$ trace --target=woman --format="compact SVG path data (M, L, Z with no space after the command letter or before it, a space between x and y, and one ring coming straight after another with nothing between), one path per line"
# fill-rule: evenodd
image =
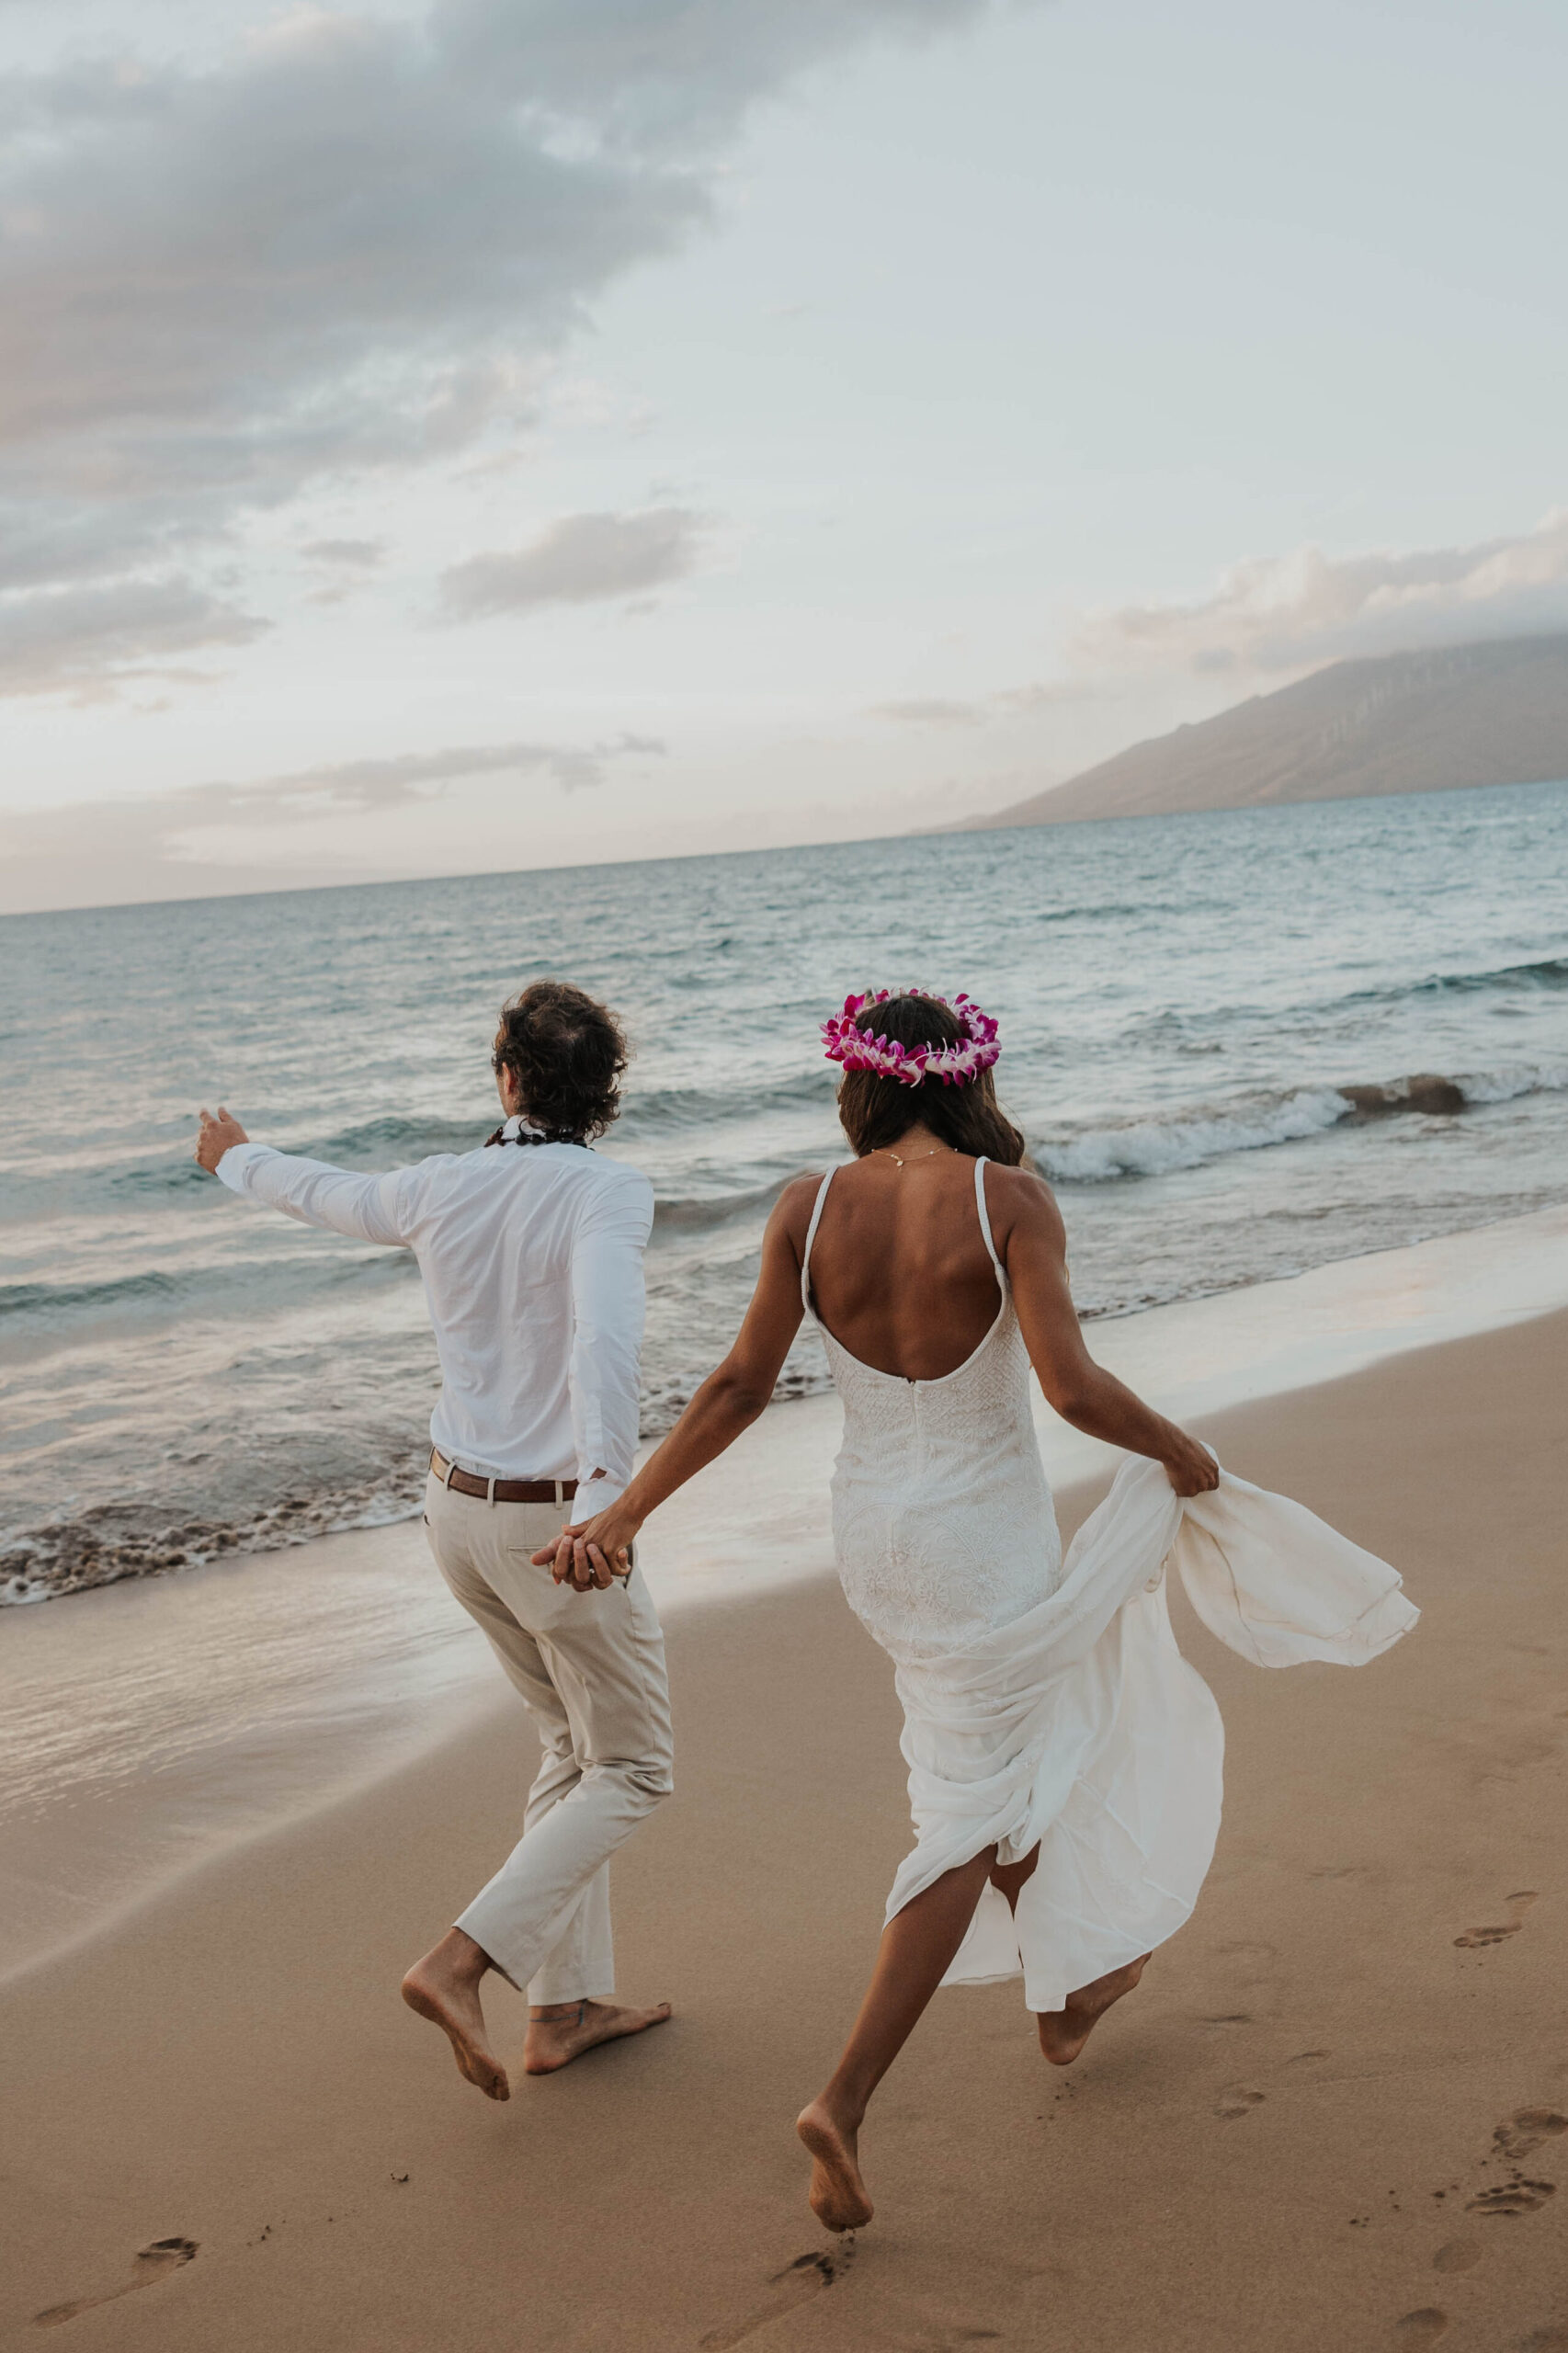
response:
M1046 2059L1070 2064L1101 2016L1137 1985L1152 1949L1187 1917L1209 1864L1218 1826L1221 1733L1211 1696L1175 1649L1161 1576L1182 1527L1182 1498L1211 1498L1222 1474L1210 1452L1091 1360L1070 1297L1063 1221L994 1093L996 1026L967 999L883 993L855 998L823 1029L828 1058L844 1065L838 1109L855 1163L788 1186L768 1222L757 1288L733 1347L616 1505L535 1557L583 1590L629 1568L631 1544L646 1516L762 1414L803 1314L818 1324L845 1409L845 1439L833 1481L835 1545L846 1598L896 1664L917 1844L897 1876L871 1984L835 2075L797 2122L813 2162L811 2206L835 2231L870 2220L857 2138L869 2099L939 1984L1022 1974ZM1261 1662L1373 1655L1411 1621L1392 1574L1299 1511L1226 1477L1229 1515L1180 1560L1196 1602L1215 1631ZM1063 1419L1161 1469L1127 1467L1063 1562L1028 1398L1029 1366ZM1319 1624L1290 1575L1315 1539L1335 1600ZM1246 1609L1249 1564L1272 1580L1253 1623ZM1266 1531L1236 1518L1270 1509Z

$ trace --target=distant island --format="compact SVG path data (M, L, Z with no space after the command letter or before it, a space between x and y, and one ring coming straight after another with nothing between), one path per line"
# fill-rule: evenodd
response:
M1337 662L1269 695L1256 696L1209 720L1147 740L1064 782L983 818L971 818L949 829L966 831L1084 820L1568 779L1568 633Z

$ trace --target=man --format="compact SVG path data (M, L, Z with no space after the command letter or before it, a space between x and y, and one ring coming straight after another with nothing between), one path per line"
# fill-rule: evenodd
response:
M652 1225L653 1190L643 1175L586 1148L616 1119L627 1047L613 1016L577 989L550 980L532 984L504 1009L491 1058L506 1120L483 1148L366 1178L253 1143L226 1110L202 1115L196 1158L232 1188L313 1225L415 1252L423 1278L442 1372L425 1509L431 1551L451 1590L482 1628L533 1717L544 1749L518 1846L455 1925L403 1979L403 1999L448 2034L461 2074L494 2100L509 2097L508 2077L487 2042L479 1984L492 1967L529 1994L524 2071L551 2073L593 2045L663 2022L670 2006L637 2010L616 2006L608 1879L609 1855L670 1790L672 1745L663 1640L655 1608L633 1565L601 1587L592 1570L561 1582L529 1556L553 1544L562 1524L612 1503L630 1478L638 1430L638 1372L643 1318L642 1252Z

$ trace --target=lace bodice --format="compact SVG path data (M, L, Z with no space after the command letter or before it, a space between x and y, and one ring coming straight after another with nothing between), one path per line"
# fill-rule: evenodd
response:
M1033 1427L1028 1391L1029 1366L1006 1275L994 1245L985 1199L983 1159L975 1163L975 1199L982 1234L997 1277L1000 1299L993 1326L968 1360L936 1381L911 1381L870 1368L850 1353L816 1317L809 1262L834 1173L819 1188L802 1259L802 1296L807 1314L822 1332L832 1374L845 1409L845 1438L832 1481L835 1554L847 1599L880 1643L900 1661L927 1661L962 1648L1032 1608L1053 1589L1061 1563L1060 1537Z

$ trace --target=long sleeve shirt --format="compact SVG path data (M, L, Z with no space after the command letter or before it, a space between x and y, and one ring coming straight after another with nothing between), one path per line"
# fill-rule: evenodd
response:
M643 1250L653 1223L653 1188L642 1172L571 1144L498 1144L366 1177L250 1142L225 1152L217 1172L226 1187L306 1222L374 1244L412 1249L420 1267L443 1380L430 1426L432 1442L451 1462L485 1477L594 1480L590 1495L579 1494L572 1516L584 1518L614 1500L630 1479L638 1434L639 1364L644 1316ZM522 1123L512 1118L503 1131L515 1136Z

